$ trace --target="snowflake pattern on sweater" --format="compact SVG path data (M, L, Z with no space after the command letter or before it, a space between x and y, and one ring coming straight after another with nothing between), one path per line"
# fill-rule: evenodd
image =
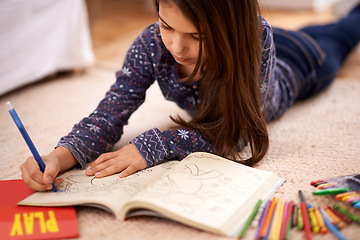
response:
M181 108L191 112L195 111L199 99L198 82L190 83L182 83L178 81L179 77L177 73L177 63L162 42L158 23L154 23L144 30L135 40L127 52L122 69L116 73L116 81L99 104L93 113L76 124L68 135L61 138L57 146L63 146L69 149L82 167L94 160L103 153L109 151L120 139L123 133L123 129L132 113L144 102L146 91L156 80L164 96L168 101L173 101ZM263 36L264 36L260 77L260 89L263 96L262 109L268 121L280 117L292 103L295 90L295 79L291 70L286 64L276 57L271 28L263 18ZM198 132L184 128L173 130L161 131L154 127L131 140L145 160L147 167L151 167L169 159L181 160L190 153L200 151L215 153L214 147L202 136Z

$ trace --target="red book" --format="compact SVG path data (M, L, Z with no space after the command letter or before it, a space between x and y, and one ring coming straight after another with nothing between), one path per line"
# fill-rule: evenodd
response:
M0 239L14 239L12 240L20 239L24 240L35 239L46 239L73 238L79 237L76 213L74 207L40 207L18 206L16 204L34 192L20 179L18 180L8 180L0 181L0 189L1 193L0 204Z

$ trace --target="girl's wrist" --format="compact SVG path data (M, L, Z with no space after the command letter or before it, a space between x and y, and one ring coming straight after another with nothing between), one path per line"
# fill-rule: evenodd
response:
M78 164L77 160L76 159L69 150L65 147L60 146L53 150L48 156L52 158L56 165L58 166L59 172L69 169L74 166Z

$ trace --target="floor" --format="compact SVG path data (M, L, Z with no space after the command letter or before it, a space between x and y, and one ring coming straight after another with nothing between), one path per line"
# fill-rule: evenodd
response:
M136 36L147 26L158 20L149 1L111 0L104 0L100 1L94 0L87 0L93 45L96 58L103 64L112 65L117 63L123 60L118 57L122 56ZM278 26L295 29L310 23L324 23L332 21L334 17L330 9L319 13L316 13L310 10L295 11L273 10L275 9L261 8L262 14L272 26ZM112 64L111 61L116 61Z

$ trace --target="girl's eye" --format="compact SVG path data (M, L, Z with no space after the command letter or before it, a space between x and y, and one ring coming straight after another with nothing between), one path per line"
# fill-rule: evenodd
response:
M198 35L191 34L190 37L194 40L199 41L199 39Z
M172 28L168 26L163 23L160 23L160 27L165 30L172 30Z

